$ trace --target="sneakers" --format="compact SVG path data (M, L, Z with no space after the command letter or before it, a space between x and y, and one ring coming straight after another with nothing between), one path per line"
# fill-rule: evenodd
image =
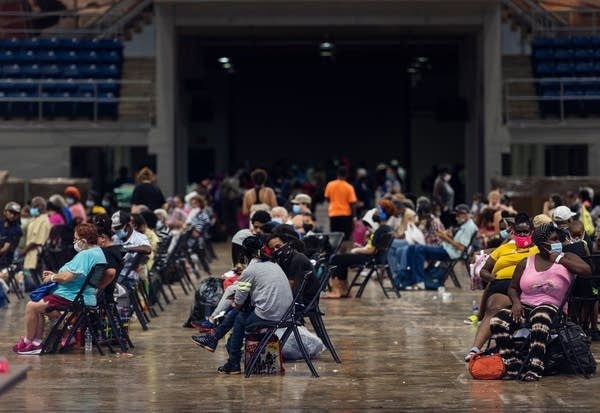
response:
M467 319L463 320L463 323L467 325L471 325L478 324L479 320L478 316L474 314L471 314Z
M211 352L214 352L217 346L218 342L218 340L212 335L198 335L196 336L192 336L191 338L194 343L199 346Z
M407 287L406 286L406 290L414 290L412 291L421 290L425 290L425 286L424 282L419 282Z
M464 360L465 362L469 362L472 357L476 354L480 353L481 352L479 348L475 346L471 348L468 353L465 357Z
M13 352L17 353L25 348L27 345L25 342L24 337L20 337L19 341L12 347Z
M25 347L18 351L17 350L17 354L22 355L37 355L41 354L42 350L42 346L40 342L40 344L34 344L34 342L30 342L30 343L25 346Z
M241 370L239 366L237 367L233 366L228 362L221 366L217 369L219 373L224 374L233 375L237 375L241 374Z
M208 320L203 320L202 322L192 321L190 324L195 328L199 330L199 332L204 333L210 333L214 331L215 325L211 322Z

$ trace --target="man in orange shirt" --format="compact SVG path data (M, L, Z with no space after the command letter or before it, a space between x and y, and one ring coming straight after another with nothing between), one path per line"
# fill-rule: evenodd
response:
M325 189L324 196L329 203L328 214L330 221L330 232L343 232L345 241L350 240L353 229L353 219L355 215L355 209L357 198L353 186L347 182L348 170L344 167L339 167L337 174L337 179L328 182Z

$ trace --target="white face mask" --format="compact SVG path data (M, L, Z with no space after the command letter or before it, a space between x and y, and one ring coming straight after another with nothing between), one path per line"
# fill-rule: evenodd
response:
M82 245L85 241L84 239L80 239L74 244L74 248L76 252L79 252L83 250L84 249Z
M71 197L66 197L65 200L68 203L66 204L73 205L75 203L75 199Z

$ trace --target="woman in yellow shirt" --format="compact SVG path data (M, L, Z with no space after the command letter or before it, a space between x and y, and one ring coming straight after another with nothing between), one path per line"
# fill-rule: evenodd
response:
M511 301L508 295L508 291L516 265L522 260L539 252L538 248L533 243L531 237L533 226L528 215L524 213L520 213L515 216L514 221L511 240L495 249L491 254L479 274L484 281L489 283L484 293L485 301L485 312L476 334L473 346L464 359L468 362L473 355L479 353L481 348L491 336L490 327L490 319L500 310L511 305Z

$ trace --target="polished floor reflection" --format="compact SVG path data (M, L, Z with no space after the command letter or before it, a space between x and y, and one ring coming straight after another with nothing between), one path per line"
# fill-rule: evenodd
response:
M451 303L443 303L434 291L404 292L401 299L385 299L377 284L372 282L361 299L322 300L326 325L344 364L337 365L326 351L314 362L321 378L312 378L305 362L287 363L285 376L241 377L217 375L216 369L227 357L221 345L214 354L196 347L189 338L193 331L181 327L189 312L192 296L184 296L179 287L175 290L179 298L151 322L149 330L144 332L134 323L131 332L136 347L131 354L104 355L86 355L79 351L68 354L39 356L17 356L9 349L23 332L22 317L25 302L14 302L6 309L0 310L0 355L6 355L13 364L31 365L27 378L0 396L0 412L28 411L33 412L85 411L90 412L120 411L171 412L194 411L341 411L348 412L372 410L409 411L482 411L486 412L539 411L562 411L575 408L585 408L587 412L600 410L595 394L599 378L586 379L572 376L548 377L537 383L502 381L475 381L471 379L462 360L473 339L474 328L463 323L477 294L465 289L447 288L453 295ZM212 264L215 274L225 270L229 253L226 245L219 245L217 251L222 260ZM593 351L600 355L600 345L593 343Z

